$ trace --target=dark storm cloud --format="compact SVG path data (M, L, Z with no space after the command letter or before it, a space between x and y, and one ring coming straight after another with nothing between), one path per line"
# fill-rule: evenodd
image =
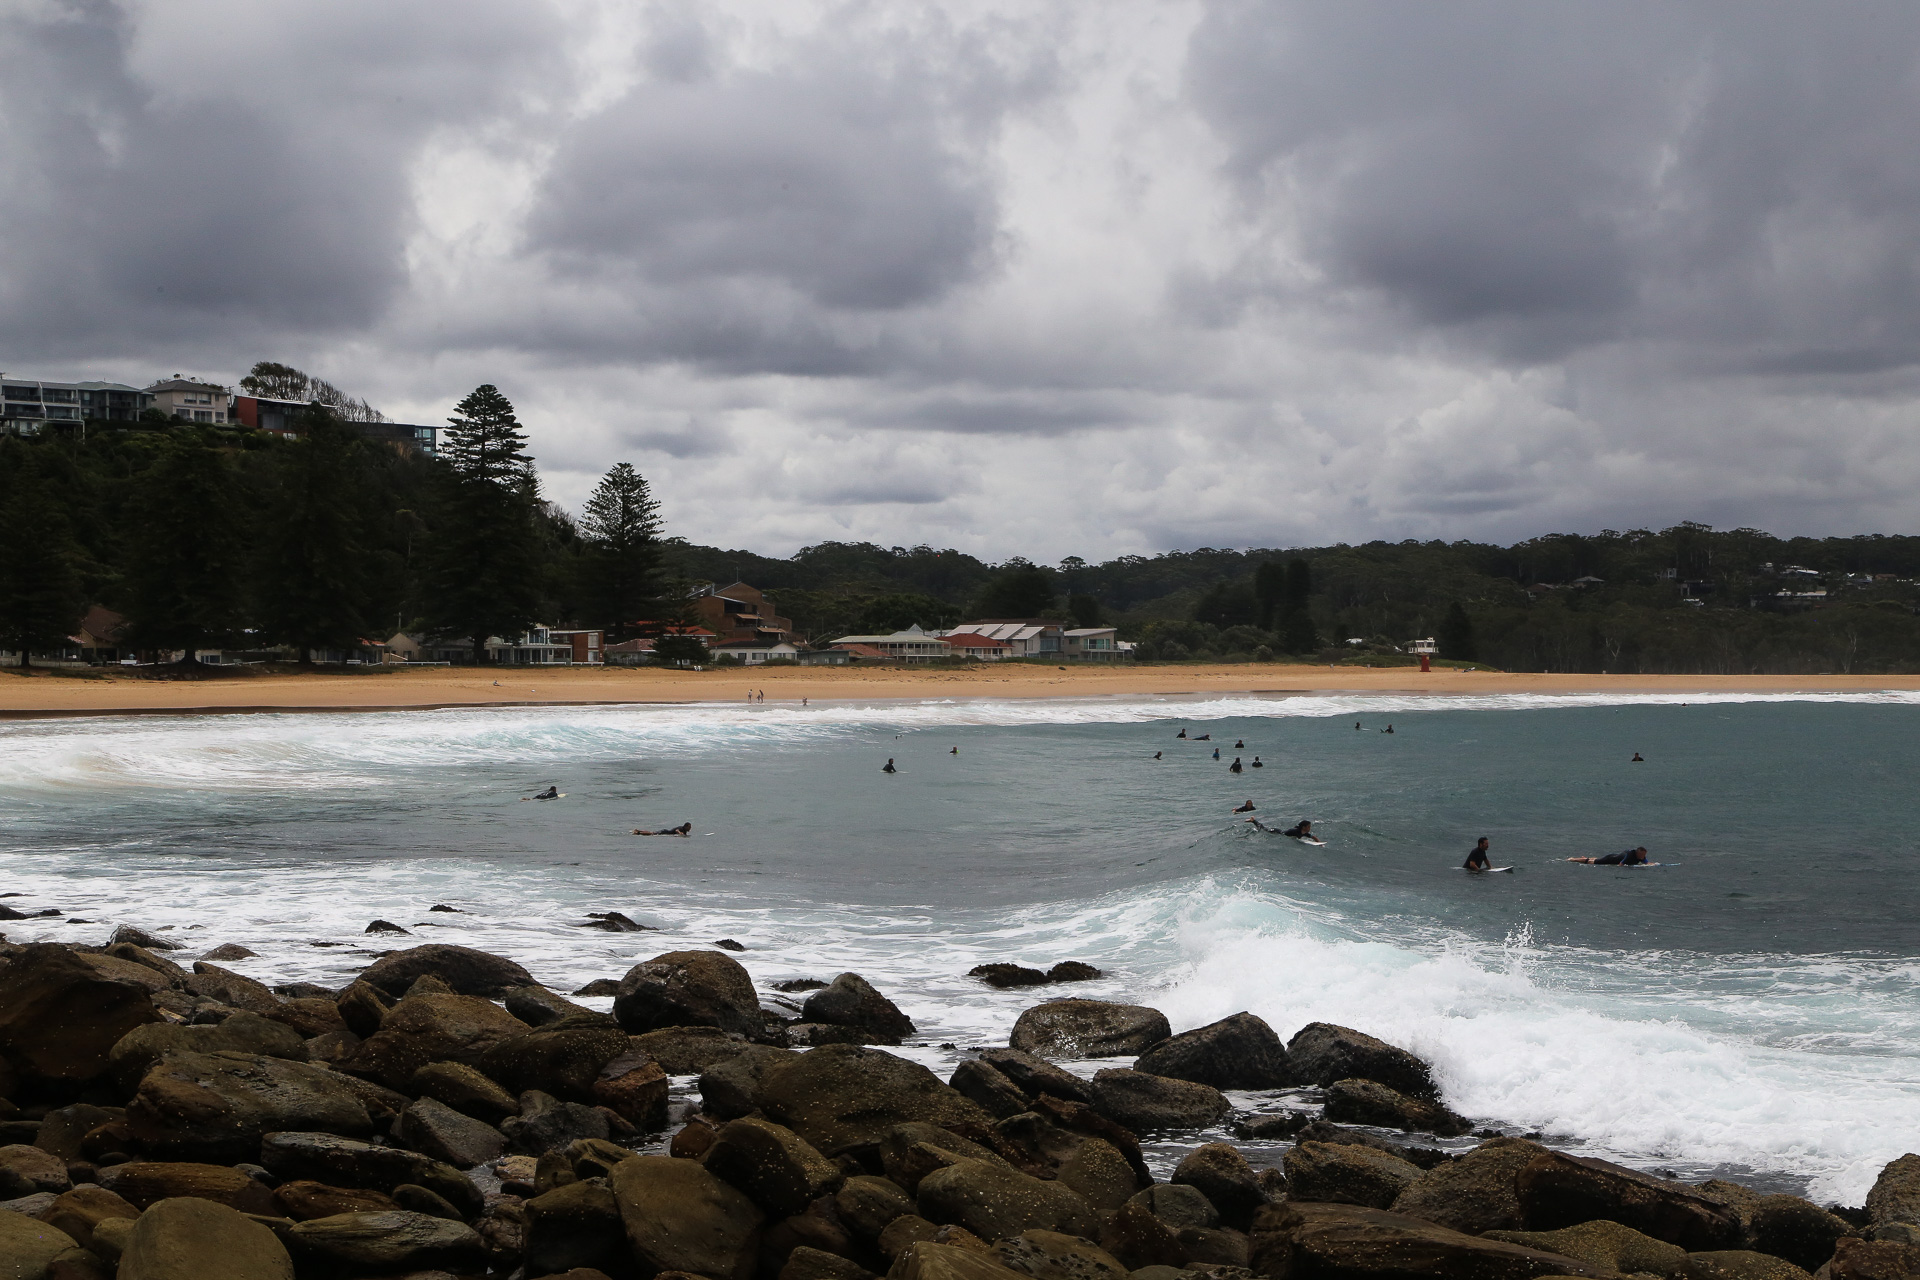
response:
M447 121L471 121L496 108L520 80L495 67L512 52L523 75L551 59L552 41L505 6L465 5L459 23L433 21L417 8L348 3L299 16L283 7L183 3L169 13L90 0L18 8L0 20L0 107L8 136L0 148L0 211L11 247L0 267L0 334L13 354L60 356L79 342L96 353L172 347L224 336L364 330L408 284L403 245L415 222L409 169L423 137ZM196 9L204 23L179 26Z
M1639 340L1709 348L1737 344L1755 366L1838 370L1909 362L1920 333L1920 156L1909 142L1920 122L1920 10L1909 4L1806 6L1802 4L1483 2L1443 4L1217 4L1193 39L1189 85L1231 153L1231 166L1254 216L1283 205L1328 288L1384 302L1412 325L1434 328L1523 360L1552 358L1597 342Z

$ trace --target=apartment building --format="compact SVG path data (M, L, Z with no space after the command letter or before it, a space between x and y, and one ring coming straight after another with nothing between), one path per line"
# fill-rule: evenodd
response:
M151 397L137 388L118 383L94 381L72 382L52 382L0 374L0 431L16 434L36 434L49 425L80 424L87 420L134 421L151 403Z
M169 417L196 423L224 425L230 421L230 395L224 386L177 377L160 381L146 388L146 394L151 397L151 406Z

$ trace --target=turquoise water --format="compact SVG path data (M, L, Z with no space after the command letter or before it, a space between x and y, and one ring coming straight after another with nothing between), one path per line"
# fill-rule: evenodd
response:
M1183 1028L1249 1007L1285 1034L1322 1017L1401 1041L1434 1059L1450 1101L1466 1114L1651 1167L1735 1174L1853 1202L1920 1128L1920 966L1914 802L1920 700L1883 695L1851 700L1264 698L884 705L577 708L19 722L0 726L0 861L8 888L92 922L9 921L8 935L96 941L120 921L254 947L256 975L338 982L366 960L361 929L372 918L511 954L563 991L669 948L735 937L760 982L857 969L897 998L926 1034L915 1055L944 1068L958 1045L999 1041L1033 993L989 992L962 975L981 960L1091 960L1110 975L1082 992L1155 1004ZM1329 845L1318 850L1254 831L1228 811L1248 798L1273 826L1310 817ZM663 932L623 938L576 929L586 910L620 909ZM1623 871L1563 861L1644 843L1663 867ZM1479 834L1514 874L1475 878L1456 869ZM695 838L635 838L627 830L685 821ZM551 782L568 794L552 804L520 800ZM1225 765L1259 754L1265 766L1234 777Z

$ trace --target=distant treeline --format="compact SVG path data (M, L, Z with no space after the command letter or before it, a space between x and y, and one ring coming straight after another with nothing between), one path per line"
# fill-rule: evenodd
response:
M57 653L91 605L125 615L124 647L150 652L221 648L337 653L405 629L469 645L475 636L517 637L531 623L601 627L619 640L641 624L685 621L691 585L743 580L767 591L806 641L987 618L1043 617L1119 628L1144 660L1302 656L1318 661L1398 662L1409 639L1436 636L1443 656L1519 671L1728 673L1920 671L1920 536L1783 539L1752 529L1717 531L1703 526L1537 537L1511 546L1439 541L1242 550L1209 549L1046 565L987 561L950 549L825 542L782 559L666 538L647 480L624 462L610 470L578 518L545 501L511 404L489 385L462 400L437 458L367 439L325 404L309 409L297 440L219 426L91 424L86 432L0 440L0 650Z

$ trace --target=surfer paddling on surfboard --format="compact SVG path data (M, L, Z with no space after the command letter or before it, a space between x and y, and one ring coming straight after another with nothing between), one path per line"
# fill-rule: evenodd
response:
M669 836L690 837L691 823L687 822L677 827L659 830L633 829L632 834L640 836Z
M557 786L550 786L546 789L526 799L533 800L553 800L561 797L562 793L558 793Z
M1566 859L1570 862L1600 866L1634 866L1648 864L1648 852L1646 847L1642 846L1622 852L1600 857L1577 857Z

